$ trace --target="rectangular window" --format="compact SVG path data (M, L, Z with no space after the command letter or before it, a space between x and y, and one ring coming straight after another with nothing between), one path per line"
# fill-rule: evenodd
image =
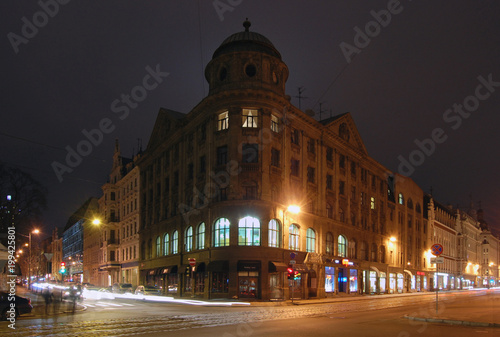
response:
M299 131L296 129L292 129L291 134L291 143L296 145L300 145L299 138Z
M189 163L188 166L187 178L189 179L193 179L194 173L194 167L193 163Z
M331 147L327 147L326 150L326 160L331 163L332 161L333 163L333 149Z
M311 167L308 167L307 170L307 178L308 182L313 183L315 183L315 168Z
M299 160L291 159L291 174L294 176L299 176L299 172L300 162Z
M351 186L351 196L352 202L356 202L356 188L355 186Z
M243 144L242 147L242 162L245 163L258 163L258 144Z
M332 175L327 174L326 179L326 186L328 190L333 190L333 179Z
M225 146L221 146L217 148L217 165L223 165L227 164L228 156L228 149L226 145Z
M344 169L345 169L345 156L343 155L339 155L339 168Z
M308 140L308 152L313 153L311 154L315 154L315 140L311 138L311 139Z
M327 267L329 266L325 267L325 292L330 293L334 292L335 290L335 267Z
M345 195L345 182L343 181L339 181L339 195Z
M276 133L280 132L279 131L279 120L277 116L273 115L271 115L271 130Z
M276 167L280 167L280 150L279 150L272 148L271 151L271 165Z
M201 156L199 162L199 172L200 174L204 174L206 170L206 158L205 156Z
M212 272L212 279L211 286L212 284L211 292L214 293L228 293L228 287L229 281L227 272Z
M248 109L243 109L242 116L242 127L245 128L257 128L258 126L258 110Z
M228 129L228 120L229 118L228 111L224 111L226 112L223 112L218 115L217 130L218 131L220 131Z

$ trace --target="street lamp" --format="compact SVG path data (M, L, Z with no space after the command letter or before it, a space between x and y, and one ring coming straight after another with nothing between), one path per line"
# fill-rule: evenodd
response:
M27 246L29 248L28 255L28 289L30 289L31 277L31 271L32 251L32 238L31 240L32 234L38 234L41 232L37 229L35 229L32 231L28 233L30 234L26 235L19 233L18 234L28 238L29 239L29 243L26 243L25 246ZM22 252L21 250L20 253Z
M300 206L296 205L289 205L286 210L283 211L283 232L282 230L283 236L283 241L282 239L283 244L283 248L285 248L284 244L285 242L284 238L285 234L283 233L285 233L284 228L285 230L285 218L286 212L289 212L293 214L297 214L300 213ZM294 289L295 278L294 276L291 280L292 285L291 288L291 299L293 305ZM289 276L290 274L290 269L294 272L294 268L289 268ZM289 242L289 246L290 248L290 244ZM294 273L291 274L294 275Z

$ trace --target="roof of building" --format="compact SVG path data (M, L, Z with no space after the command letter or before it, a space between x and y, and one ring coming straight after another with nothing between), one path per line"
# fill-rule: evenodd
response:
M253 51L262 52L281 59L281 55L268 38L258 33L248 31L251 24L248 19L242 24L245 28L244 31L233 34L224 40L214 53L212 59L223 54L242 51Z
M78 210L71 215L67 222L63 232L67 230L80 220L84 218L87 211L91 205L92 202L96 203L97 199L93 197L92 197L85 201L85 202Z

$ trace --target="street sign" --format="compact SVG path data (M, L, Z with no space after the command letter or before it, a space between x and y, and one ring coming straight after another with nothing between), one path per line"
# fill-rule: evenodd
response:
M430 258L430 263L433 264L443 264L444 262L444 257L433 257L435 258Z
M431 254L435 255L433 256L438 256L442 254L443 252L443 246L440 244L433 244L431 248Z
M290 260L290 264L296 264L296 260Z
M194 266L196 265L196 259L194 258L189 258L189 265L193 267Z

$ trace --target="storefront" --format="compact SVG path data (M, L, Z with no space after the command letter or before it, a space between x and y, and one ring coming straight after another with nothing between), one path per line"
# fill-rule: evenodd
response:
M335 267L327 266L325 268L325 292L327 296L331 295L335 293Z
M288 265L284 263L280 262L271 262L271 260L268 264L269 290L269 299L274 301L279 300L284 300L284 289L283 284L284 286L283 280L284 281L283 275L287 272Z
M241 298L254 298L252 299L260 298L260 288L259 290L260 279L261 261L238 261L237 269L238 273L238 297Z
M227 298L229 291L229 264L227 260L216 260L218 261L213 261L208 264L207 269L209 273L210 277L210 298Z

